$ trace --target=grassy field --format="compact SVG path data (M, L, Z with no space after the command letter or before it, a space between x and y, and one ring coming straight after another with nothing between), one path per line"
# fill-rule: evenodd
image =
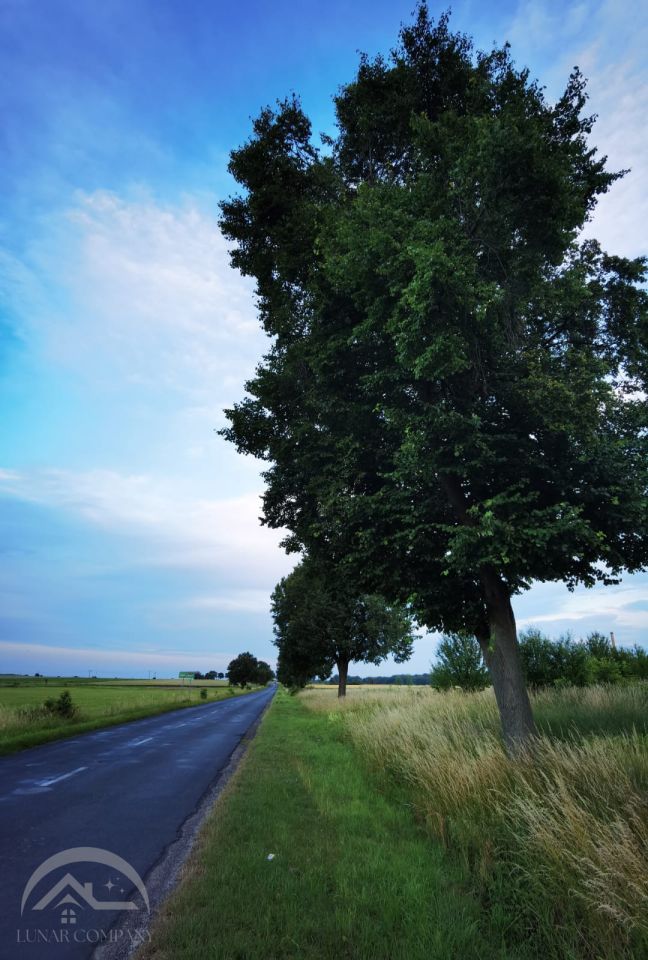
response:
M190 680L174 678L147 679L133 678L61 677L51 677L9 674L0 675L0 687L27 687L34 688L47 687L52 684L63 685L67 688L74 687L92 686L149 687L147 686L176 688L209 687L228 686L228 680Z
M5 677L0 679L0 755L89 730L132 720L178 708L193 706L231 696L233 692L224 681L193 681L184 685L170 681L126 681L86 680L81 678L27 678ZM41 709L46 699L57 699L65 690L69 691L77 711L73 718L65 718ZM200 690L207 689L207 700L201 699Z
M281 695L270 710L243 766L210 819L183 886L167 905L152 941L137 960L327 958L410 960L418 957L544 960L634 960L648 955L648 758L647 725L648 685L545 692L534 696L534 706L542 733L535 755L514 763L502 752L492 692L474 695L436 693L428 689L353 689L342 703L331 689L313 689L296 698Z

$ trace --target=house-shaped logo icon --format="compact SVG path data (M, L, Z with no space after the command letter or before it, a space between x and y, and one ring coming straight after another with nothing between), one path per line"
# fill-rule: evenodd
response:
M138 910L137 906L132 900L126 901L100 901L95 898L93 891L93 884L89 882L81 883L70 873L66 873L31 909L36 910L43 910L53 904L62 893L66 894L54 906L66 908L70 905L81 909L84 904L94 910ZM68 918L64 922L76 922L70 918L77 915L73 912L64 915Z
M36 888L49 874L64 867L79 863L89 863L109 867L111 872L124 878L133 890L133 898L141 898L141 904L134 900L101 900L94 896L93 882L80 882L72 873L67 872L31 906L31 910L42 911L48 908L61 908L61 924L74 924L77 920L77 911L86 909L102 911L135 911L144 907L148 913L150 908L147 890L140 876L130 863L118 855L104 849L91 847L69 848L48 858L33 872L24 889L21 904L21 916L32 894L37 895ZM110 891L114 885L110 881L106 885Z

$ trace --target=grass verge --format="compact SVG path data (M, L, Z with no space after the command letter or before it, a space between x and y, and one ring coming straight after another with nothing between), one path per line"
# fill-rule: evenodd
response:
M468 869L453 861L416 820L407 796L393 784L385 791L366 769L339 724L325 714L309 711L301 699L279 693L265 718L248 754L208 820L186 870L185 880L161 912L150 944L137 954L137 960L382 960L489 960L532 956L524 950L510 951L502 946L504 932L497 919L485 923L480 904L467 893Z
M387 695L351 692L342 705L326 690L307 691L302 698L311 709L338 723L382 782L405 785L418 817L427 823L431 836L445 844L450 854L469 864L473 891L491 914L496 910L508 925L507 942L511 949L532 942L538 957L631 960L648 955L648 683L546 690L532 697L540 735L531 752L513 762L502 750L497 711L492 690L470 695L422 689Z
M234 696L228 687L209 688L207 699L201 699L199 687L189 690L175 690L148 688L142 693L131 688L123 691L115 687L85 687L71 690L73 701L78 708L77 716L69 719L55 715L45 716L39 708L46 696L56 698L68 687L59 687L51 683L47 688L0 689L0 755L14 753L20 750L98 729L157 715L174 710L203 705ZM253 690L246 690L235 695L245 695Z

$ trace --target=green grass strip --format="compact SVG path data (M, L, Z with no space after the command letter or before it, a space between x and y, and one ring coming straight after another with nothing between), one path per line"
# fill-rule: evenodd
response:
M465 874L414 820L411 806L400 796L384 791L327 714L310 713L298 699L278 693L244 761L205 825L200 843L190 861L187 878L164 908L153 932L152 942L138 956L138 960L260 960L345 960L465 960L515 956L494 945L497 936L484 935L480 905L468 894Z

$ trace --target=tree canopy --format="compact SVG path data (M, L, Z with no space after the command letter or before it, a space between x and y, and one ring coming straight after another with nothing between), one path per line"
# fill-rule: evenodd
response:
M433 687L440 690L446 690L457 687L470 692L481 690L488 686L488 673L484 666L480 645L474 636L463 634L453 634L442 637L437 650L437 662L431 667L430 682Z
M240 654L229 663L226 675L229 681L230 685L244 687L249 684L260 684L264 685L274 678L274 673L266 662L257 660L255 656L248 651Z
M222 204L222 230L233 243L232 264L256 280L261 321L273 342L241 402L227 412L231 424L223 433L242 451L267 460L264 520L289 531L285 546L342 565L358 589L412 604L421 622L432 629L477 635L490 670L509 747L521 742L535 730L520 664L511 598L537 580L563 580L567 585L607 583L648 563L646 398L645 393L648 332L645 262L611 255L580 234L597 201L622 173L610 172L589 141L594 119L585 114L585 81L576 68L556 103L512 60L508 47L476 53L468 37L450 30L447 15L434 23L423 4L388 59L362 57L356 77L335 98L339 133L318 146L296 97L261 112L248 142L232 153L230 169L244 193Z
M345 695L349 662L381 663L389 654L399 663L411 657L413 639L411 617L402 606L387 604L383 598L375 595L357 595L351 584L329 567L325 567L307 558L276 586L272 596L272 610L274 621L275 643L279 650L278 679L287 686L302 686L315 677L326 679L336 666L339 674L338 690L340 697Z

